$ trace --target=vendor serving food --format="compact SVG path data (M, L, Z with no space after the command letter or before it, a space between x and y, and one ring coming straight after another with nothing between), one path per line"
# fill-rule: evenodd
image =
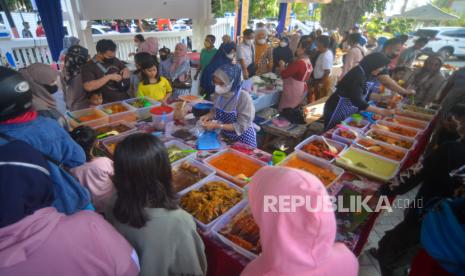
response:
M253 147L257 147L256 138L256 134L252 124L254 119L255 109L250 95L246 92L240 90L241 78L241 68L237 65L224 65L215 71L213 77L213 81L215 85L215 94L213 98L214 103L214 107L210 113L201 118L202 125L208 130L221 129L222 133L225 137L234 141L239 141Z
M324 118L325 130L331 129L351 115L360 111L365 110L377 113L384 116L388 116L393 114L393 112L368 105L364 98L366 82L370 76L377 76L390 61L383 53L374 53L365 57L359 64L359 65L350 70L338 84L335 93L332 94L326 103L324 109Z

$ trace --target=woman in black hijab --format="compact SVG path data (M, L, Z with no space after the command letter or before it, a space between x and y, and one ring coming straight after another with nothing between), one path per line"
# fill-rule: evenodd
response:
M273 72L276 72L276 70L279 66L279 62L282 60L286 63L284 64L289 64L293 59L294 55L292 51L289 46L289 39L286 37L281 37L279 46L274 49L273 52Z
M338 84L335 91L328 100L325 105L324 112L324 116L325 130L331 129L351 115L360 111L365 110L377 113L384 116L388 116L393 114L391 111L377 108L378 107L369 106L365 98L365 87L367 79L372 75L375 76L379 74L383 68L389 64L390 60L382 53L374 53L365 57L359 64L359 65L350 70Z

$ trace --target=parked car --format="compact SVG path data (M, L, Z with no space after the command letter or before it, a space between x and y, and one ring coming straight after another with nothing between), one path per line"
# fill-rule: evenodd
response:
M417 38L422 37L426 37L430 39L430 40L423 50L430 50L448 59L451 56L455 56L461 59L465 59L465 28L461 27L429 27L419 29L413 34L407 43L408 46L411 46Z
M98 34L117 34L118 32L112 30L111 27L104 25L93 25L91 26L92 30L92 33L93 35Z
M173 31L181 31L190 30L191 28L190 26L183 24L174 24L172 28Z

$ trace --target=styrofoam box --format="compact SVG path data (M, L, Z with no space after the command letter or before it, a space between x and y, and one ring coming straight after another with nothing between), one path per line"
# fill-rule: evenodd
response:
M220 219L213 225L210 232L222 242L236 252L251 260L256 258L258 256L253 253L247 250L236 244L221 234L220 231L226 226L238 215L248 207L248 200L243 200L238 204L236 209L224 216Z
M376 140L369 138L363 137L356 140L356 143L360 143L359 142L364 140L367 141L372 141L377 144L386 148L389 149L402 152L404 155L404 157L400 160L396 160L385 157L374 152L370 152L373 154L392 161L398 162L402 165L404 163L410 152L410 150L400 147L389 144L381 141ZM354 145L352 145L358 148L360 147L355 144Z
M85 125L91 127L109 123L110 121L109 116L104 112L96 108L86 108L88 109L84 109L75 111L68 113L73 117L71 117L67 114L66 116L69 123L73 128L83 125ZM81 117L86 116L93 115L96 114L101 118L85 122L77 122L74 118L78 119Z
M171 140L165 143L164 144L166 148L167 149L172 146L176 146L177 147L181 150L194 150L193 148L177 140ZM178 160L172 163L172 165L175 165L184 161L192 158L196 158L197 154L198 153L195 152L191 153L185 157Z
M227 152L231 152L249 160L257 164L262 167L266 166L268 165L264 162L260 160L254 158L248 155L230 148L227 148L227 149L220 151L204 160L205 163L210 164L211 161L215 159L219 156ZM245 187L248 183L244 181L242 181L231 175L217 168L212 165L209 165L212 167L217 171L218 175L219 175L232 182L242 187Z
M412 150L416 147L417 141L416 139L399 135L395 133L390 132L379 129L372 129L368 131L365 136L369 137L371 133L378 133L383 135L386 136L400 140L412 143L412 145L410 149L408 150ZM385 142L375 139L374 140L385 143Z
M194 159L193 155L192 158L184 161L182 162L177 162L173 165L172 166L172 170L176 169L180 166L185 162L188 162L191 166L195 167L200 170L200 171L206 175L205 177L192 185L190 186L193 186L204 179L209 177L215 175L216 171L212 168L206 164L200 162ZM186 187L186 188L178 192L182 192L191 187Z
M121 124L129 128L127 131L119 133L117 136L130 133L137 131L137 129L134 125L124 121L116 121L118 122L109 123L91 127L95 130L101 127L110 126L116 126ZM99 141L103 141L110 138L115 137L116 136L110 136L105 138L99 139Z
M313 164L321 168L329 170L335 174L336 178L330 183L326 186L324 187L328 188L338 181L340 177L344 174L345 170L341 168L331 164L328 162L324 160L315 157L311 155L306 155L301 152L297 152L290 154L283 162L279 163L279 166L285 166L289 160L295 156L300 159Z
M137 100L142 98L133 98L123 101L128 105L129 105L135 109L139 120L151 117L151 113L150 112L151 108L156 107L161 105L161 103L152 99L148 97L143 97L142 99L149 101L151 104L151 106L147 107L137 108L133 107L130 103L132 103Z
M128 136L139 133L143 133L145 132L138 131L134 131L132 132L127 132L123 134L116 136L110 137L106 139L103 140L102 143L104 147L107 151L108 153L113 154L110 150L109 145L115 143L115 142L119 142L126 138Z
M294 149L296 151L301 152L305 155L310 155L316 158L332 163L334 160L334 158L328 160L312 155L308 153L301 149L304 147L304 146L316 140L324 143L323 139L321 136L313 135L303 141L297 145ZM343 143L339 142L326 138L326 140L329 144L337 149L340 154L343 151L347 148L347 145Z
M416 133L416 135L414 136L407 136L396 133L394 134L398 134L398 135L410 138L417 138L421 133L422 132L418 129L413 128L401 125L395 124L385 121L384 121L380 120L382 121L377 121L377 124L373 126L379 125L389 127L397 127L399 128L408 130ZM390 132L394 133L395 132L389 131Z
M222 182L226 184L230 187L242 193L243 197L245 190L237 186L231 182L225 179L215 175L213 175L204 179L196 184L178 193L177 193L180 199L185 195L191 191L199 189L206 184L210 182ZM193 217L197 224L204 233L209 233L213 225L220 219L224 216L228 214L236 211L240 208L240 204L244 199L238 202L238 203L228 210L207 224L205 224L194 217Z
M123 121L131 122L137 120L137 117L136 108L133 107L127 104L122 101L116 101L118 102L113 102L101 105L97 107L99 109L104 112L109 116L110 120L110 122ZM105 112L105 108L112 105L117 105L115 104L120 104L125 107L128 111L112 114L108 114Z

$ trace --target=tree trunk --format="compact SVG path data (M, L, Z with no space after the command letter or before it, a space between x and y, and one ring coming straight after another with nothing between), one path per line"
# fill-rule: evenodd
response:
M401 10L401 14L405 12L408 5L409 0L404 0L404 3Z
M333 29L339 28L340 31L346 31L352 28L356 22L360 22L366 11L370 1L374 0L346 0L344 1L334 1L330 4L324 6L321 12L321 18L322 26L328 29L335 30Z

